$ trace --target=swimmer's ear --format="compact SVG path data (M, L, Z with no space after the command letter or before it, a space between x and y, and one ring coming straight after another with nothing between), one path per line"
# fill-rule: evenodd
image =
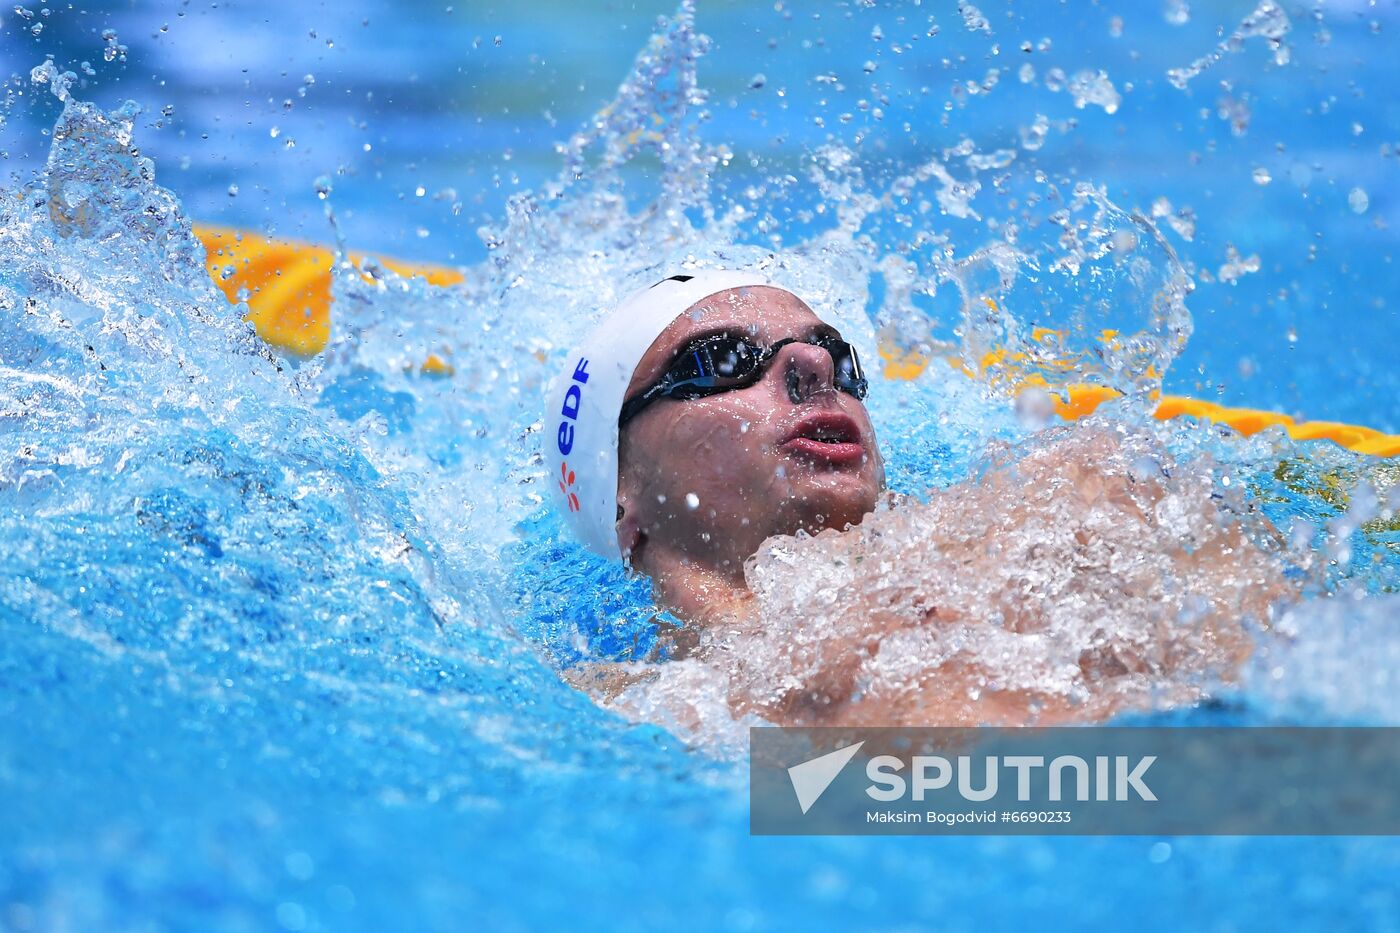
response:
M619 505L619 517L616 525L619 548L622 552L624 561L634 569L637 565L637 559L645 537L635 516Z

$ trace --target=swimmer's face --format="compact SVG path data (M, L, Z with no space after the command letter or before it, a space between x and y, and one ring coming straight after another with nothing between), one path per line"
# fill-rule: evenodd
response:
M624 513L619 526L619 545L633 553L633 565L645 570L661 551L738 576L744 562L769 536L855 525L874 508L885 473L863 402L835 388L833 356L820 346L798 342L781 347L756 384L695 399L659 398L623 426L620 440L619 503ZM637 365L625 398L632 399L660 380L680 350L701 336L731 332L766 347L786 338L807 338L833 332L798 297L774 287L752 287L721 292L693 306L663 331Z

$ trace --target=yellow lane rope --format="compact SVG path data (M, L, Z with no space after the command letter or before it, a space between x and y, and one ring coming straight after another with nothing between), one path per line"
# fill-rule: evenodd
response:
M314 355L324 348L329 337L333 252L328 248L300 242L278 240L229 228L201 225L194 229L207 250L209 271L215 283L232 303L245 298L250 309L248 317L263 340L299 355ZM1366 427L1326 421L1297 421L1282 413L1224 406L1190 397L1162 395L1154 415L1162 420L1184 416L1224 423L1245 436L1278 424L1297 440L1326 439L1357 452L1380 457L1400 456L1400 435L1390 435ZM1052 393L1057 413L1068 420L1083 417L1117 393L1097 385L1069 385L1065 397ZM442 286L462 282L463 274L450 268L380 259L381 265L401 275L422 277L432 284ZM914 379L928 364L928 357L883 350L885 376L892 378ZM423 367L427 373L450 373L450 365L433 357ZM354 253L350 258L358 264L364 257Z
M244 288L250 310L248 317L263 340L304 357L321 352L329 338L333 251L326 247L292 241L275 240L232 228L198 225L194 231L206 248L208 272L231 302L237 302ZM460 283L464 277L455 269L409 263L376 257L381 265L401 275L422 277L434 285L442 286ZM365 258L362 254L352 253L350 259L358 265Z

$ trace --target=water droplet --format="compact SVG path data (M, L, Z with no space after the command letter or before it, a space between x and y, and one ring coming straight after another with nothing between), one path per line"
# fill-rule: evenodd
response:
M1138 482L1143 482L1153 479L1161 478L1164 474L1160 462L1149 454L1142 454L1133 460L1129 467L1129 475Z
M1055 414L1053 399L1044 389L1037 387L1028 387L1016 397L1014 407L1018 422L1027 430L1037 431L1046 427Z
M1226 255L1226 262L1220 266L1217 272L1217 277L1221 283L1232 284L1244 275L1258 272L1261 266L1259 255L1255 254L1246 257L1242 256L1233 244L1227 244Z
M1272 181L1272 177L1268 169L1261 167L1256 167L1252 172L1253 181L1258 185L1263 186L1267 185Z
M493 38L493 45L497 47L501 46L503 41L502 36L498 35Z
M1348 203L1352 211L1358 214L1363 214L1369 209L1369 198L1367 192L1363 189L1359 187L1354 187L1350 192L1348 198Z
M274 126L270 128L269 134L271 138L275 139L280 136L280 130L278 126Z
M324 200L332 193L333 187L331 179L325 175L321 175L314 180L314 189L319 199Z
M689 509L693 510L698 508L700 503L699 497L695 493L691 492L686 494L686 504Z
M990 25L988 21L978 8L970 3L959 3L958 11L962 17L965 27L970 31L979 31L989 34L991 33Z
M1116 112L1121 102L1121 96L1105 72L1101 70L1095 72L1086 69L1078 72L1068 81L1066 86L1073 97L1076 108L1082 108L1087 104L1095 104L1101 106L1107 114L1112 114ZM1046 86L1050 87L1050 81L1047 76ZM1063 72L1056 77L1063 80Z
M230 198L236 197L239 192L239 188L237 184L230 184L227 189L227 193Z
M750 79L749 86L752 89L760 89L765 86L767 80L765 75L762 73L757 73Z

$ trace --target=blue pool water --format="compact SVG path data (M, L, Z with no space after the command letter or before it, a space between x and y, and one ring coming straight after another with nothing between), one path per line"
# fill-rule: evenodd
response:
M592 307L684 256L778 257L782 272L834 306L870 313L906 341L1012 339L1030 322L1065 326L1083 375L1130 389L1167 361L1166 390L1398 431L1395 309L1396 3L1287 4L1289 63L1254 36L1179 91L1165 74L1208 53L1255 5L1196 0L1185 23L1168 23L1164 4L979 5L987 27L956 4L700 5L691 22L668 5L214 4L4 13L6 184L0 204L0 550L0 929L512 929L571 923L608 928L984 928L1136 922L1149 927L1393 929L1400 925L1400 846L1388 839L769 839L749 837L744 764L602 711L557 673L578 657L646 655L651 634L645 587L582 555L543 506L536 423L542 358L561 351ZM1182 423L1167 433L1179 453L1211 457L1285 530L1294 520L1325 567L1291 622L1294 644L1265 650L1241 685L1198 710L1145 714L1155 724L1395 722L1400 531L1382 515L1398 481L1393 465L1267 433L1245 442ZM468 267L468 284L446 293L386 276L383 288L341 273L333 348L320 361L286 361L259 344L207 279L189 218L330 241L327 207L350 246ZM915 383L881 383L871 402L894 487L913 493L960 478L988 440L1025 437L1004 397L933 369ZM986 332L960 319L955 264L1003 233L984 221L1019 216L1028 255L1063 256L1046 191L1103 185L1107 239L1131 232L1147 265L1136 279L1108 260L1044 277ZM968 218L934 179L904 192L900 181L932 158L984 186ZM1050 70L1105 72L1121 100L1109 108L1045 86ZM1195 280L1182 316L1154 317L1144 296L1180 273ZM1144 358L1093 355L1100 326L1140 336ZM457 369L450 381L414 377L411 364L446 349ZM1167 198L1160 243L1128 216ZM1260 267L1222 284L1228 245ZM1049 128L1040 149L1021 134L1040 114ZM939 287L901 298L900 274ZM73 70L67 109L50 90Z

